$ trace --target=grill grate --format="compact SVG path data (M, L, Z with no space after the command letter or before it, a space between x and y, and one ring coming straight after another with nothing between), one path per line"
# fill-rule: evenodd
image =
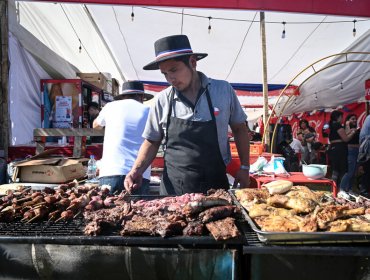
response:
M83 235L83 231L84 225L83 221L79 219L75 219L67 222L50 222L28 223L20 222L4 223L0 223L0 236L78 236Z

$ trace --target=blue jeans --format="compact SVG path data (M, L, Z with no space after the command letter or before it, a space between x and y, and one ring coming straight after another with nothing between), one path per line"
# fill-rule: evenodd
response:
M359 147L348 147L348 170L343 177L341 182L340 185L340 190L346 191L347 192L351 190L352 188L355 175L358 166L357 161L359 151Z
M124 183L125 175L115 175L111 176L107 176L101 177L99 178L99 182L100 186L104 185L108 185L111 186L111 193L117 193L117 194L121 193L124 189ZM133 191L131 195L148 195L149 193L150 180L143 178L142 184L140 188Z

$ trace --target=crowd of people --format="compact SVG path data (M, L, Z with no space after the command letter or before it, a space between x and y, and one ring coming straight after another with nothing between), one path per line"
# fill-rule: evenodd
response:
M362 175L359 185L359 193L365 197L369 197L369 189L370 185L369 176L370 160L367 158L359 161L360 144L367 144L364 142L368 141L370 134L370 116L367 117L361 130L358 124L356 114L349 114L346 118L343 125L343 112L335 110L331 113L329 125L329 139L330 143L328 151L332 173L332 178L340 188L342 197L354 191L354 180L358 171L363 174Z
M326 145L318 141L318 134L315 128L309 124L308 120L302 119L299 121L296 136L291 131L282 137L280 137L278 142L284 140L283 143L275 143L278 147L283 148L277 151L285 157L284 167L289 171L300 171L301 169L295 163L300 160L303 164L329 164L331 173L331 179L335 181L341 192L340 195L348 198L348 193L357 193L369 198L370 180L370 142L368 142L370 137L370 116L367 117L361 130L359 124L357 114L349 113L344 120L343 117L344 113L338 110L335 110L331 112L329 124L325 124L323 128L323 136L328 138L330 144ZM259 125L256 122L253 128L255 134ZM289 149L297 155L294 157L289 153ZM288 149L286 144L290 144ZM281 124L288 126L290 124Z
M341 191L341 195L345 196L349 193L353 193L356 185L358 185L358 193L364 196L368 197L370 184L369 175L370 171L369 169L370 161L366 158L359 161L360 144L368 139L370 133L369 129L370 123L369 115L366 119L361 130L358 124L358 119L356 114L348 114L343 121L343 112L337 110L333 110L330 116L330 121L328 125L327 134L329 141L326 151L328 156L332 180L334 180ZM301 155L301 161L305 164L311 164L320 163L318 150L325 146L317 140L317 134L315 130L306 119L299 120L299 128L297 132L297 138L292 137L289 142L291 147L296 153ZM364 151L365 156L367 151Z

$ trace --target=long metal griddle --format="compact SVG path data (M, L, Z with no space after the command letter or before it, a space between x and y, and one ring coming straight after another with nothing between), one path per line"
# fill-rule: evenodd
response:
M259 240L260 241L267 244L289 244L293 245L306 244L330 244L353 243L370 243L370 233L366 232L272 232L262 231L249 215L247 210L240 204L235 195L235 190L229 190L230 193L234 201L234 203L241 211L245 219L248 223L252 230L256 233Z

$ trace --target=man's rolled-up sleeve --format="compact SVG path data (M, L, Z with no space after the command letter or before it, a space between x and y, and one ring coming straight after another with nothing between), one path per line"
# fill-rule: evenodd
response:
M244 111L240 104L239 99L238 99L234 90L230 84L229 92L230 90L230 96L231 100L230 105L231 106L230 111L230 117L229 124L236 124L245 122L247 120L247 116Z
M162 140L164 132L163 133L162 123L163 109L158 99L156 99L155 103L152 104L150 108L149 114L144 131L142 135L145 139L152 141L158 141Z

